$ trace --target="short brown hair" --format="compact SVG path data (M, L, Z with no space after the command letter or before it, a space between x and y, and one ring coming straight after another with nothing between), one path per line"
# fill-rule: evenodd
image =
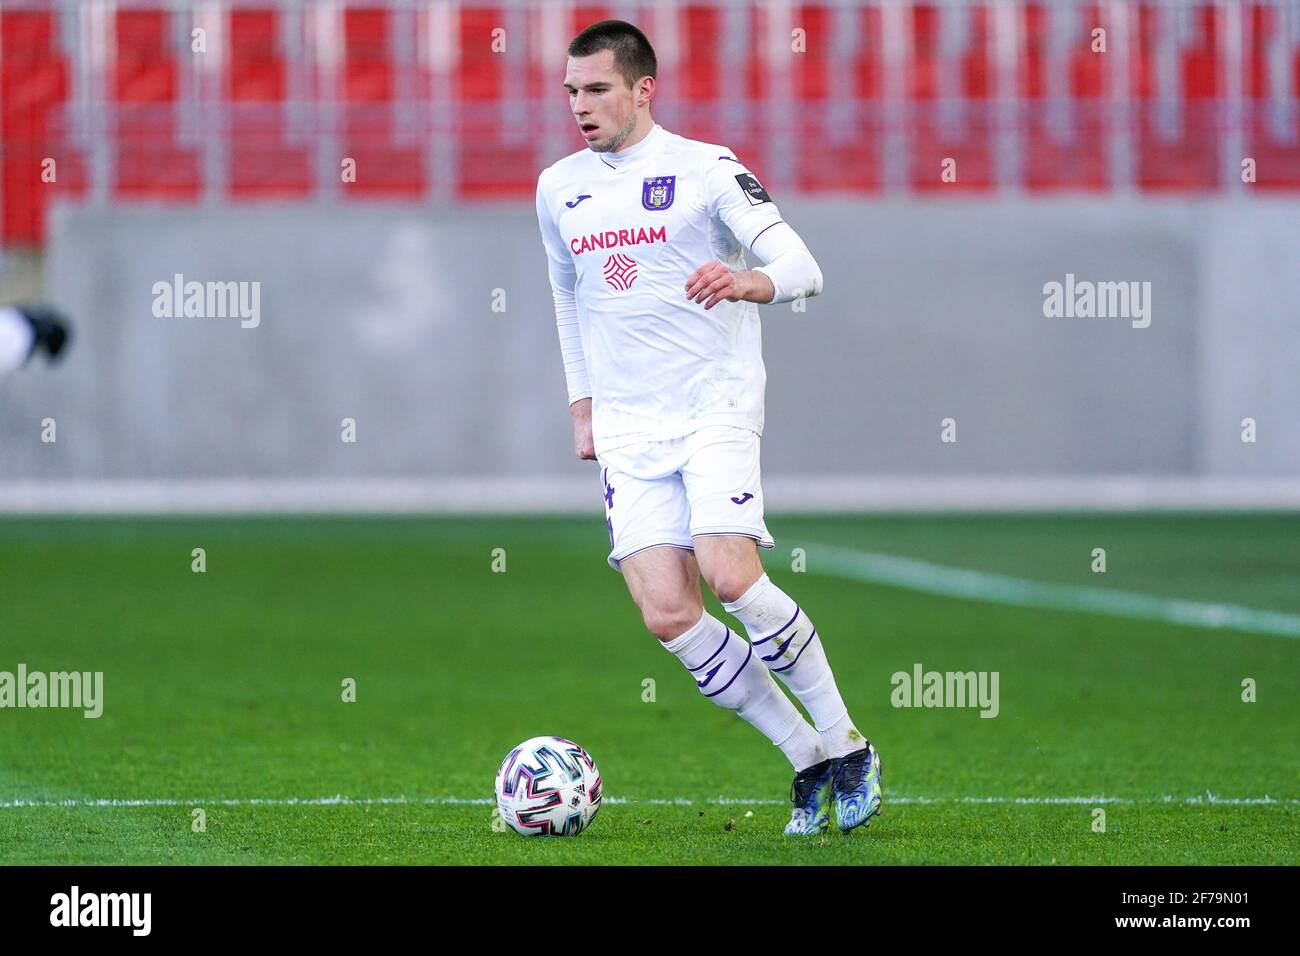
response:
M579 33L570 43L567 52L570 57L582 58L607 50L613 50L615 68L624 78L629 88L633 87L640 78L645 76L656 77L657 59L652 46L644 34L635 26L625 21L613 19L608 19L591 24Z

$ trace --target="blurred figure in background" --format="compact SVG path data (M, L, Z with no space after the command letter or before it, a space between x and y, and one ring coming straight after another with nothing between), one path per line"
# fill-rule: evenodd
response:
M67 346L70 338L70 325L67 319L52 307L38 304L24 304L17 306L0 307L0 379L22 367L36 352L43 352L49 362L55 361Z

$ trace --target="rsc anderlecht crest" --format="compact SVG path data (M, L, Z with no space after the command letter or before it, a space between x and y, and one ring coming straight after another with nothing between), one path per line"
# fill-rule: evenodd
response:
M642 199L643 207L648 210L661 210L669 208L673 203L675 192L675 175L647 178L643 179L643 192Z

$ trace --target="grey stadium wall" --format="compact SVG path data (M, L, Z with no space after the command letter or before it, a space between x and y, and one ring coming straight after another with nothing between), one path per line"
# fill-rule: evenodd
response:
M62 367L0 382L0 511L599 510L596 465L574 459L545 262L531 205L421 208L346 204L233 208L60 207L51 215L46 274L48 295L80 322L76 348ZM805 237L825 274L825 292L798 311L788 305L761 307L768 379L763 464L769 510L985 508L1300 507L1300 202L1279 200L1116 199L784 200L781 212ZM1045 285L1068 276L1080 282L1150 282L1150 325L1139 329L1130 319L1045 316ZM258 283L259 321L155 316L155 286L180 274L188 281ZM57 422L57 442L39 440L44 419ZM941 441L943 420L955 420L956 442ZM342 441L343 419L355 420L355 443ZM1256 441L1241 440L1246 417L1256 422Z

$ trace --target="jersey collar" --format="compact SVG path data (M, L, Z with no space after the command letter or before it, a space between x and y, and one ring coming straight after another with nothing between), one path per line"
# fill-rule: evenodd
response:
M653 151L654 146L663 136L665 132L658 123L654 123L643 139L632 146L614 153L602 153L596 154L598 158L606 167L616 170L624 168L636 159Z

